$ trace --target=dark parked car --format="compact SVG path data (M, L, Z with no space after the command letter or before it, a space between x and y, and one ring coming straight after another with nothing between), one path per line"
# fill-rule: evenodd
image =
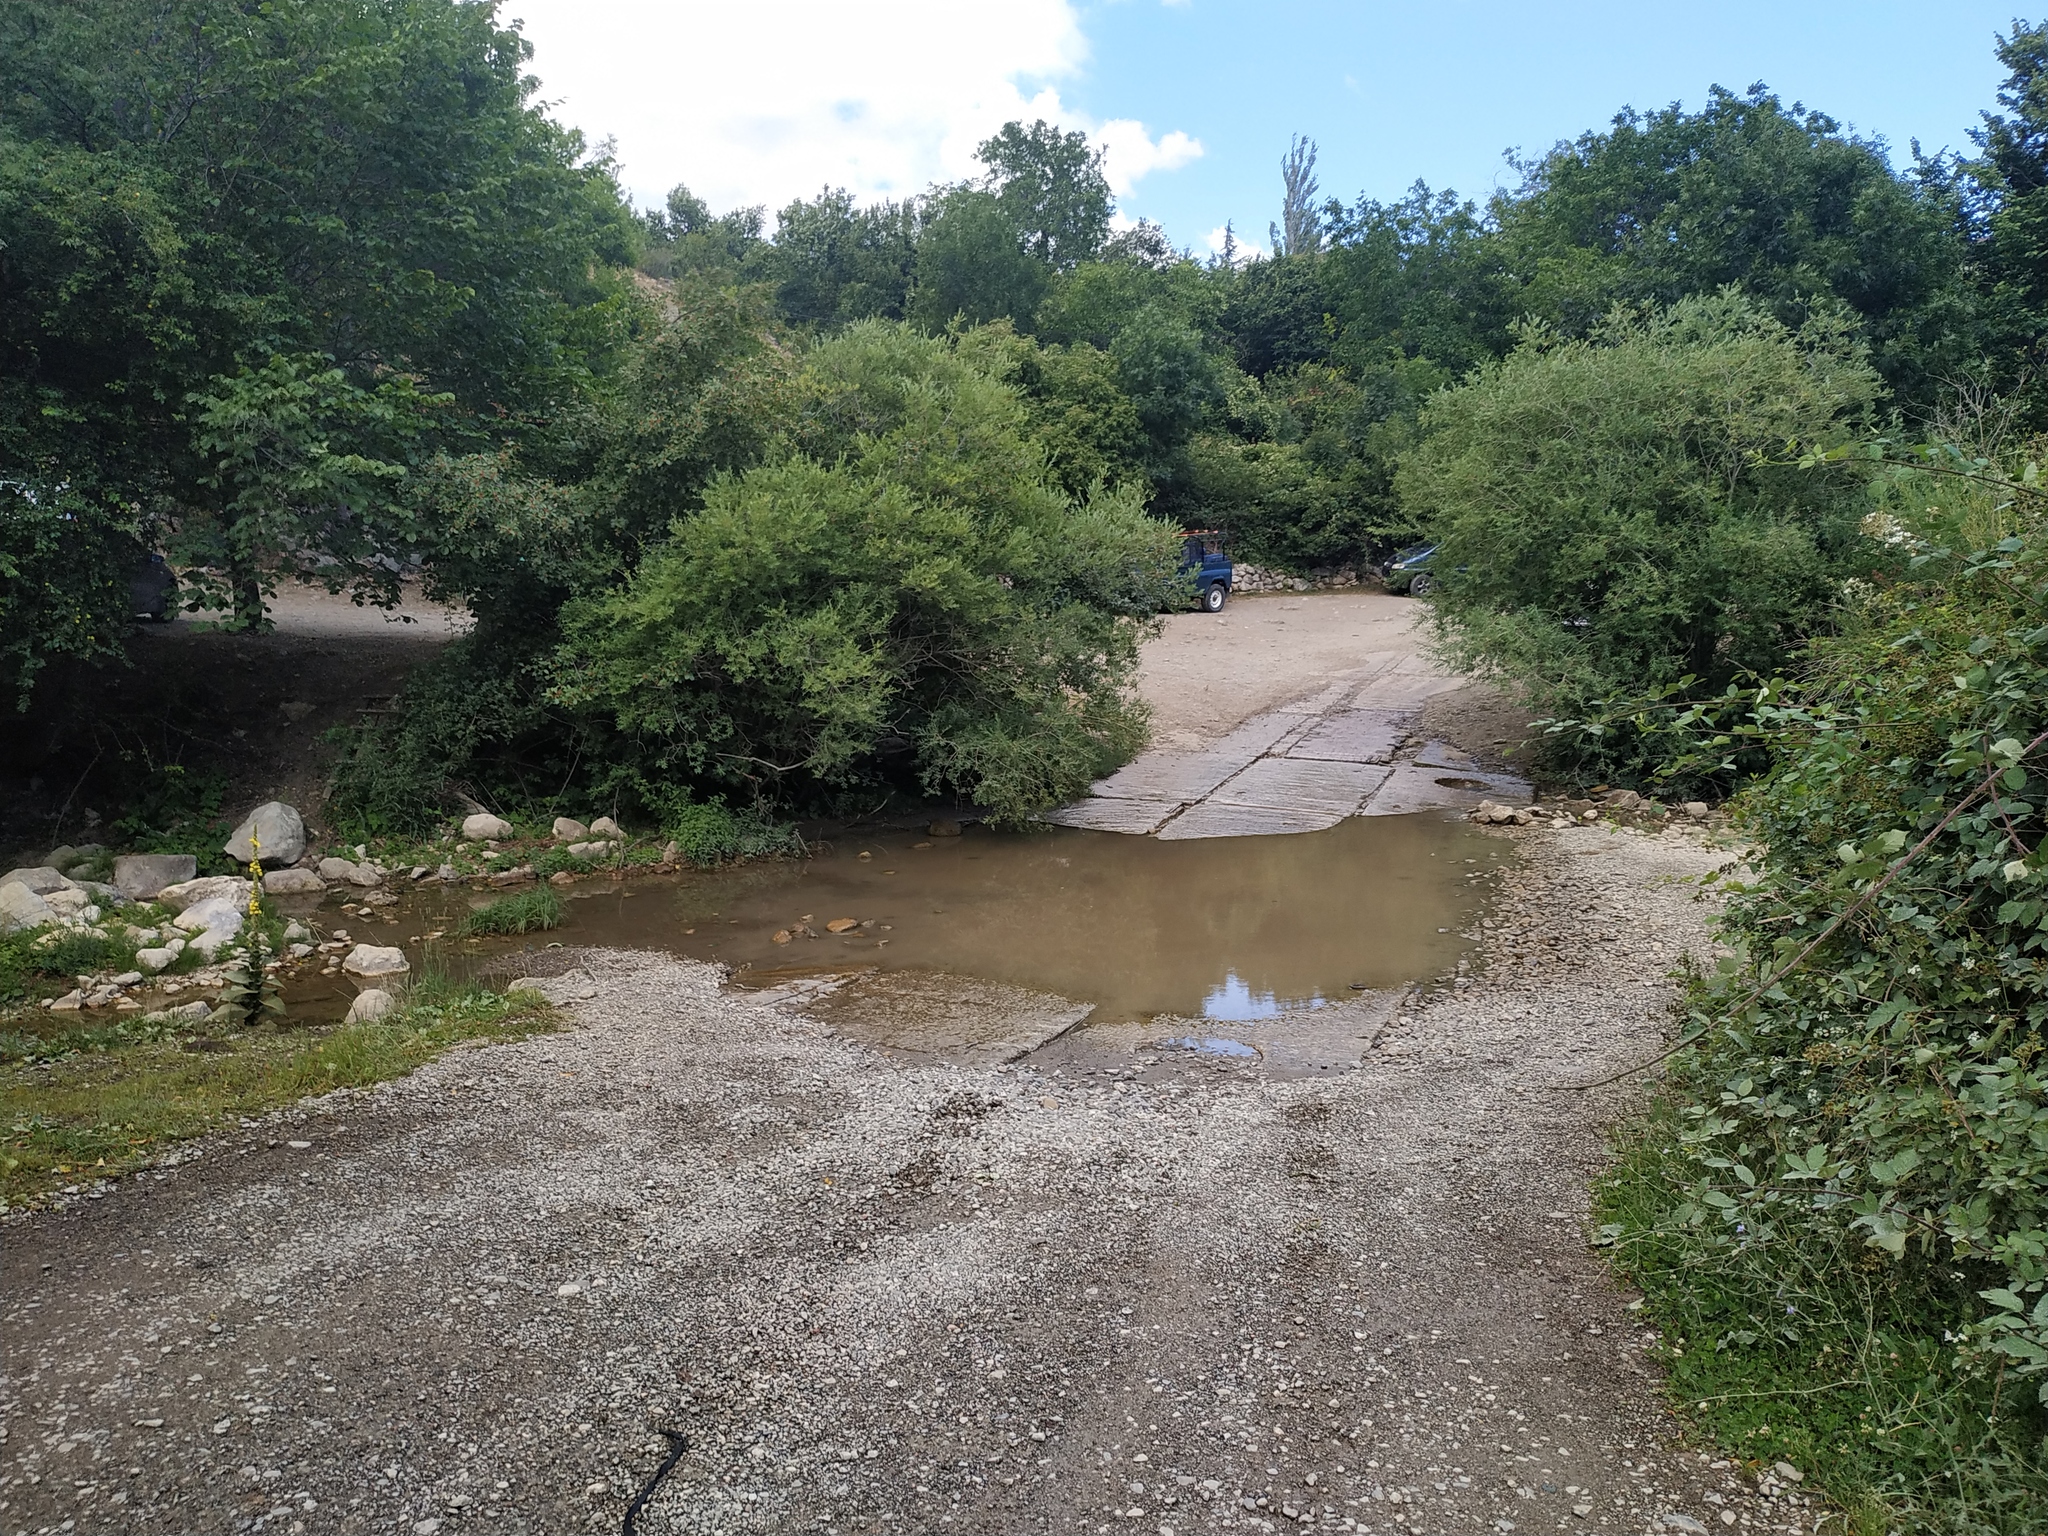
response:
M135 567L130 577L131 611L135 616L161 623L168 623L174 618L178 585L175 575L161 554L151 553Z
M1187 530L1184 535L1184 545L1180 568L1182 572L1193 576L1198 602L1205 611L1213 613L1223 609L1234 579L1234 566L1227 554L1226 536L1217 530Z
M1386 587L1389 592L1423 596L1434 586L1436 580L1429 565L1438 547L1434 542L1411 546L1398 552L1387 568Z

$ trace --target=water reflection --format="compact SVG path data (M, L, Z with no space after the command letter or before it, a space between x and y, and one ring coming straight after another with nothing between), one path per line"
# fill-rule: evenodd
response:
M1227 974L1223 983L1211 989L1202 1001L1201 1017L1223 1021L1247 1021L1274 1017L1284 1012L1320 1008L1327 1001L1318 993L1305 998L1280 999L1273 991L1256 992L1233 971Z

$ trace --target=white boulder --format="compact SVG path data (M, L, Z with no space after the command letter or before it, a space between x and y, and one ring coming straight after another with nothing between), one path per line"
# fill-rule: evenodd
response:
M377 946L358 942L343 961L342 970L347 974L364 977L378 977L402 974L410 968L402 948L394 946Z
M245 907L252 890L251 882L238 876L215 876L201 878L166 887L156 893L156 900L176 911L183 911L202 902L223 897Z
M300 813L289 804L273 801L258 807L239 825L224 846L224 852L238 864L245 865L258 857L265 868L278 868L295 863L306 852L306 832Z
M471 841L484 841L508 838L514 835L514 829L510 823L497 816L487 813L477 813L467 817L462 824L462 837Z
M189 945L211 962L220 949L239 935L244 925L245 915L243 907L226 897L214 897L190 906L174 920L174 925L192 934Z
M0 884L19 883L33 894L46 895L55 891L76 888L76 884L52 866L17 867L0 876Z
M399 1001L389 992L379 988L371 988L363 991L354 999L345 1018L344 1023L364 1022L384 1017L397 1009Z
M42 897L17 879L0 884L0 934L9 934L46 925L56 920L56 913Z
M593 836L621 840L625 839L625 834L617 822L610 816L597 817L590 825L589 830Z
M557 817L553 824L552 832L556 841L566 843L583 840L588 837L590 829L582 822L566 817Z
M285 895L316 894L325 891L325 884L320 875L311 870L296 868L285 868L269 871L263 878L263 888L265 895Z

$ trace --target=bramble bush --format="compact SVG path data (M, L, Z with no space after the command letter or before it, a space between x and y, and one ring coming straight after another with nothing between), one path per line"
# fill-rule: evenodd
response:
M1980 480L1957 499L1993 502L1988 520L2016 530L1958 555L1932 540L1970 530L1952 509L1894 540L1911 554L1904 579L1850 607L1837 634L1814 643L1804 679L1757 690L1743 724L1695 742L1708 755L1760 744L1775 765L1734 802L1755 847L1747 876L1732 884L1721 933L1733 952L1694 984L1685 1049L1666 1087L1670 1119L1632 1148L1607 1196L1611 1237L1663 1320L1689 1335L1693 1363L1678 1367L1682 1390L1718 1414L1725 1394L1700 1392L1702 1371L1730 1373L1779 1417L1807 1424L1812 1462L1846 1494L1928 1530L2035 1532L2048 1505L2048 1073L2048 850L2048 553L2033 492ZM1784 1394L1814 1393L1793 1413Z

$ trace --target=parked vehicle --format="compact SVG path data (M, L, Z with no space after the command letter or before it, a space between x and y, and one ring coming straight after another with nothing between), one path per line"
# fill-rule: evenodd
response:
M1411 546L1398 552L1388 567L1385 583L1389 592L1423 596L1435 585L1435 577L1429 565L1439 546L1433 543L1424 543Z
M1180 570L1193 575L1198 603L1203 610L1212 613L1221 611L1227 600L1234 578L1234 566L1227 554L1227 536L1218 530L1186 530Z
M129 581L132 615L161 623L167 623L174 619L178 584L175 574L160 554L150 553L132 570Z

